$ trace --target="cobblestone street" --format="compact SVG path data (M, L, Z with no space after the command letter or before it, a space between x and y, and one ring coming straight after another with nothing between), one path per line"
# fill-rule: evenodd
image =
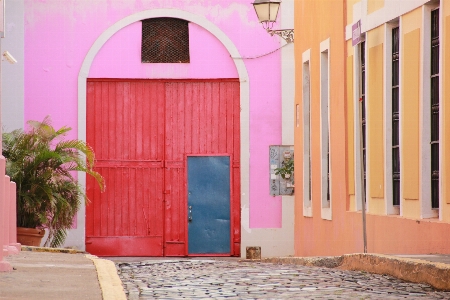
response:
M150 260L139 262L126 262L116 263L125 290L129 299L406 299L450 299L450 292L437 291L427 285L404 282L393 277L366 273L296 265L281 265L253 262L239 262L235 260L185 259L181 260Z

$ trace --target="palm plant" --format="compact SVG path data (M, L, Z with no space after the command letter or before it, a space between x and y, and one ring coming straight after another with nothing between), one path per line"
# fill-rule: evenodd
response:
M47 116L42 122L34 121L28 121L28 131L18 129L8 133L3 133L3 154L6 159L6 172L17 185L17 226L31 228L46 228L49 234L44 246L57 247L63 244L67 235L67 230L71 228L76 214L83 200L88 203L87 198L74 176L76 171L81 171L94 177L103 191L104 181L102 176L94 170L94 152L85 142L77 140L63 140L63 138L71 128L65 126L57 130L52 127L50 118Z

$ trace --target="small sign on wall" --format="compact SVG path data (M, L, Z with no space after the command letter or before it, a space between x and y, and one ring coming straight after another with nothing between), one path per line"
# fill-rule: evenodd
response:
M270 145L269 148L269 179L270 195L274 196L287 195L294 195L294 146L290 145Z
M352 26L352 46L356 46L357 45L362 41L361 28L361 20L359 20L354 24Z

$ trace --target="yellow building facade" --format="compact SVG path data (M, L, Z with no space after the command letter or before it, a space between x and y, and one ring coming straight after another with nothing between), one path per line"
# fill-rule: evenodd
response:
M375 0L320 1L304 0L296 2L296 78L300 78L296 90L295 172L296 184L296 203L295 243L296 255L331 255L363 251L362 199L365 198L368 252L391 253L450 253L450 192L449 187L450 160L445 154L450 152L450 106L445 100L450 90L450 1L409 1ZM354 46L352 42L353 32L352 28L360 20L361 42ZM324 83L328 84L328 107L324 108ZM330 65L325 77L323 61ZM324 39L330 45L324 56Z

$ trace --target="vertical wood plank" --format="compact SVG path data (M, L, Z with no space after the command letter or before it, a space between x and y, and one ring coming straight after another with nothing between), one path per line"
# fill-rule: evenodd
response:
M167 161L172 160L173 148L173 128L169 125L173 125L173 95L174 95L173 91L175 88L175 84L173 83L166 84L165 95L165 142L164 149L165 153L164 157L165 161L164 176L165 181L164 184L164 190L168 191L170 190L172 194L165 194L165 241L172 240L171 234L172 232L172 218L173 217L172 210L173 204L172 202L173 194L171 186L171 174L170 170L167 166Z
M100 208L97 213L98 217L96 224L99 228L100 232L99 233L100 236L104 236L108 235L107 220L107 202L109 197L108 196L109 192L106 192L106 195L103 196L101 201L100 204ZM105 169L102 174L104 178L105 182L109 182L108 171L108 169Z
M157 128L158 136L158 157L162 159L165 159L165 134L166 130L165 126L166 110L165 84L159 84L157 90L157 97L158 105L157 107L158 111L157 118L159 126L153 128Z
M200 115L200 109L199 105L200 101L198 93L198 88L199 84L195 82L188 85L192 86L192 101L192 103L191 101L192 109L192 134L191 132L192 150L191 148L192 153L200 153L199 149L200 139L200 125L199 127L200 121L199 123Z
M137 86L140 84L137 82L131 82L130 85L130 95L129 100L130 110L128 127L129 141L129 155L128 159L132 160L136 160L136 135L135 128L136 112L136 108Z
M226 113L225 119L226 125L225 136L226 142L226 153L233 153L233 146L234 138L233 140L234 130L234 112L233 108L234 104L233 91L233 84L234 83L230 82L226 84L226 103L225 101ZM231 163L232 166L232 160L230 163Z
M94 112L95 98L95 84L89 81L87 84L86 109L86 118L87 130L88 132L86 138L86 142L93 147L95 142L95 134L92 133L95 132L95 116ZM90 235L94 234L94 206L90 204L86 206L86 234ZM93 187L92 183L87 182L91 179L87 178L86 189L86 194L91 197L94 193Z
M149 212L145 208L145 202L144 195L142 187L143 187L143 179L142 168L138 167L133 168L135 175L134 182L135 190L134 195L135 193L135 199L136 217L138 225L138 236L146 236L148 233L148 226Z
M152 117L154 114L150 107L150 103L153 102L153 96L154 94L153 85L149 83L145 83L143 87L143 97L141 106L142 116L143 121L142 122L142 147L143 159L148 160L156 158L156 155L152 155L150 147L151 143L150 142L153 134L150 126Z
M220 108L219 104L220 100L220 85L217 81L213 83L212 92L212 99L211 124L212 128L211 145L211 153L218 153L219 151L219 129L220 131L219 124L219 112Z
M144 83L140 82L136 84L135 107L134 132L136 136L136 143L135 141L136 149L136 154L135 159L140 160L144 159L143 154L143 104L146 100L144 96Z
M205 83L203 82L199 82L198 85L198 92L199 114L199 138L198 136L199 142L199 153L207 153L206 150L206 146L207 142L206 138L206 128L208 127L206 121L206 114Z
M171 110L173 117L170 124L166 124L170 129L172 131L172 135L170 149L171 147L171 153L170 160L178 160L180 153L180 140L183 133L182 129L180 132L179 121L180 123L179 116L181 106L180 99L178 96L179 85L178 83L174 83L170 85L170 91L169 91L171 99Z
M184 128L185 132L185 147L186 153L193 153L192 144L192 138L193 134L192 127L192 121L193 117L192 110L192 89L191 85L187 84L183 84L183 86L185 97L185 124Z
M180 241L183 240L184 232L183 228L183 224L186 220L182 214L182 208L184 207L183 203L184 198L182 194L181 195L182 188L182 184L184 181L182 177L180 175L180 169L175 169L174 174L176 171L176 183L177 187L176 204L176 210L173 212L177 215L176 222L176 226L177 230L175 238L176 241Z
M115 91L115 83L109 82L107 85L107 90L108 96L106 99L106 113L102 121L105 125L107 129L106 133L105 131L106 140L108 140L108 144L114 145L115 141L114 133L115 123L115 106L114 104L116 96ZM115 235L115 220L116 216L115 205L115 197L110 193L109 201L105 203L106 205L106 214L104 215L105 221L107 224L107 235ZM108 150L107 155L108 158L115 157L114 147L109 147L109 145L105 147ZM114 170L108 170L109 182L115 182L115 174Z
M212 153L212 116L212 83L210 82L206 82L205 85L204 97L205 99L205 124L206 124L204 128L205 134L205 153Z
M166 102L165 106L166 108L165 117L166 115L165 122L166 126L165 124L166 129L165 136L166 141L165 142L165 159L168 160L172 160L173 156L173 144L172 146L173 138L173 128L169 126L173 123L174 119L173 112L173 107L174 103L173 94L174 84L167 84L165 94Z
M119 168L114 168L112 174L111 179L112 179L110 183L114 185L114 189L115 193L114 198L111 199L112 205L111 209L113 213L114 217L113 220L113 224L112 224L114 228L113 233L114 236L118 236L122 235L122 198L117 196L116 191L120 191L120 173Z
M93 134L96 136L91 139L94 141L94 145L93 145L97 158L101 159L104 156L102 146L101 140L102 138L101 134L102 130L102 116L100 112L102 105L102 83L97 82L93 84L95 89L94 110L93 115L95 116L94 121L93 130ZM101 224L97 221L101 220L101 201L95 201L92 206L93 206L93 217L95 221L93 221L94 231L94 235L101 235ZM101 174L103 175L103 171Z
M178 142L178 152L176 158L176 160L184 160L185 148L185 143L187 139L185 135L185 116L186 106L185 101L184 84L178 83L177 85L176 94L175 94L178 100L179 105L178 108L177 129L179 133Z
M133 236L137 236L140 234L140 230L139 232L141 221L137 219L142 216L138 214L137 210L138 208L136 204L136 191L135 186L136 182L135 169L133 168L128 168L129 176L129 187L128 194L130 205L130 225L131 235Z
M111 146L117 144L115 136L116 136L115 129L116 117L115 119L116 111L116 104L115 106L117 96L116 93L116 83L110 82L108 85L108 90L107 109L104 121L105 124L107 124L107 132L108 138L107 136L108 144L112 145L108 147L108 158L115 157L115 146Z
M130 174L129 169L124 167L125 168L120 168L121 176L123 183L122 189L119 192L119 194L124 201L123 210L126 217L124 220L124 231L121 235L128 236L133 236L135 233L132 228L132 224L134 220L134 218L131 206L132 205L130 197Z
M180 127L180 121L181 121L178 117L180 112L181 104L181 100L178 96L178 91L180 87L179 83L175 83L171 85L172 89L171 93L172 103L172 112L175 117L172 121L172 124L165 124L174 132L171 143L172 143L172 156L169 158L173 161L180 160L182 155L181 150L180 144L181 136L183 136L183 131ZM179 225L180 219L179 210L180 206L179 199L179 187L177 183L177 174L175 169L172 167L168 170L171 175L171 198L171 209L169 213L171 214L171 226L172 230L170 234L170 240L173 241L178 240L179 232Z
M233 97L233 157L234 161L233 164L234 168L233 185L234 192L233 193L233 208L234 206L233 212L234 224L233 228L235 248L236 249L234 255L240 256L240 249L239 245L241 241L241 222L240 205L241 201L240 197L241 193L241 188L240 184L241 180L240 174L240 115L241 111L240 106L240 89L239 82L232 83Z
M227 101L232 99L227 99L227 89L230 83L228 82L222 82L220 83L219 106L219 124L221 124L218 131L218 153L226 153L226 149L227 149L226 145L227 141L226 139L227 137L226 133L227 121Z
M123 115L122 113L123 118L122 125L123 138L122 153L119 158L125 160L130 158L130 145L131 141L130 137L131 133L130 131L131 115L131 109L132 111L131 102L131 97L133 97L132 90L132 85L130 82L126 82L122 85L124 86L123 111Z
M93 217L92 223L93 227L92 234L97 236L101 235L101 223L98 221L101 221L101 202L99 201L95 201L96 199L100 200L102 195L100 190L97 186L96 188L95 185L94 179L90 178L90 183L94 185L94 196L89 199L93 202L89 205L92 207L93 211L92 217ZM103 175L105 171L102 167L97 170Z
M233 137L233 146L234 144L233 152L234 158L236 161L240 161L240 116L241 112L240 103L240 88L239 83L234 83L233 86L233 101L234 105L233 116L233 129L234 133Z
M102 108L99 110L101 118L100 124L101 124L100 132L101 140L107 140L109 131L108 130L107 123L104 121L107 120L108 107L109 87L109 83L101 83L101 97L102 101L100 103ZM100 223L101 231L101 235L108 235L108 207L107 202L108 196L105 201L101 201ZM101 152L103 157L107 158L109 153L106 145L102 145L102 149ZM108 174L108 170L105 170L105 179L108 183L109 179Z
M101 121L103 120L107 120L108 118L108 97L109 87L108 89L109 84L106 82L107 83L102 83L101 93L102 93L100 105L103 107L98 111L100 113L101 117L100 121L101 127L101 133L100 131L101 141L102 155L106 157L108 156L108 145L104 142L107 140L108 128L108 124L104 122Z
M116 91L116 98L112 100L115 102L115 111L113 112L115 116L115 121L112 125L113 130L114 128L115 142L112 144L109 146L115 148L115 153L114 157L117 159L121 159L122 153L122 148L124 143L123 138L123 123L124 89L124 82L119 82L115 85Z

